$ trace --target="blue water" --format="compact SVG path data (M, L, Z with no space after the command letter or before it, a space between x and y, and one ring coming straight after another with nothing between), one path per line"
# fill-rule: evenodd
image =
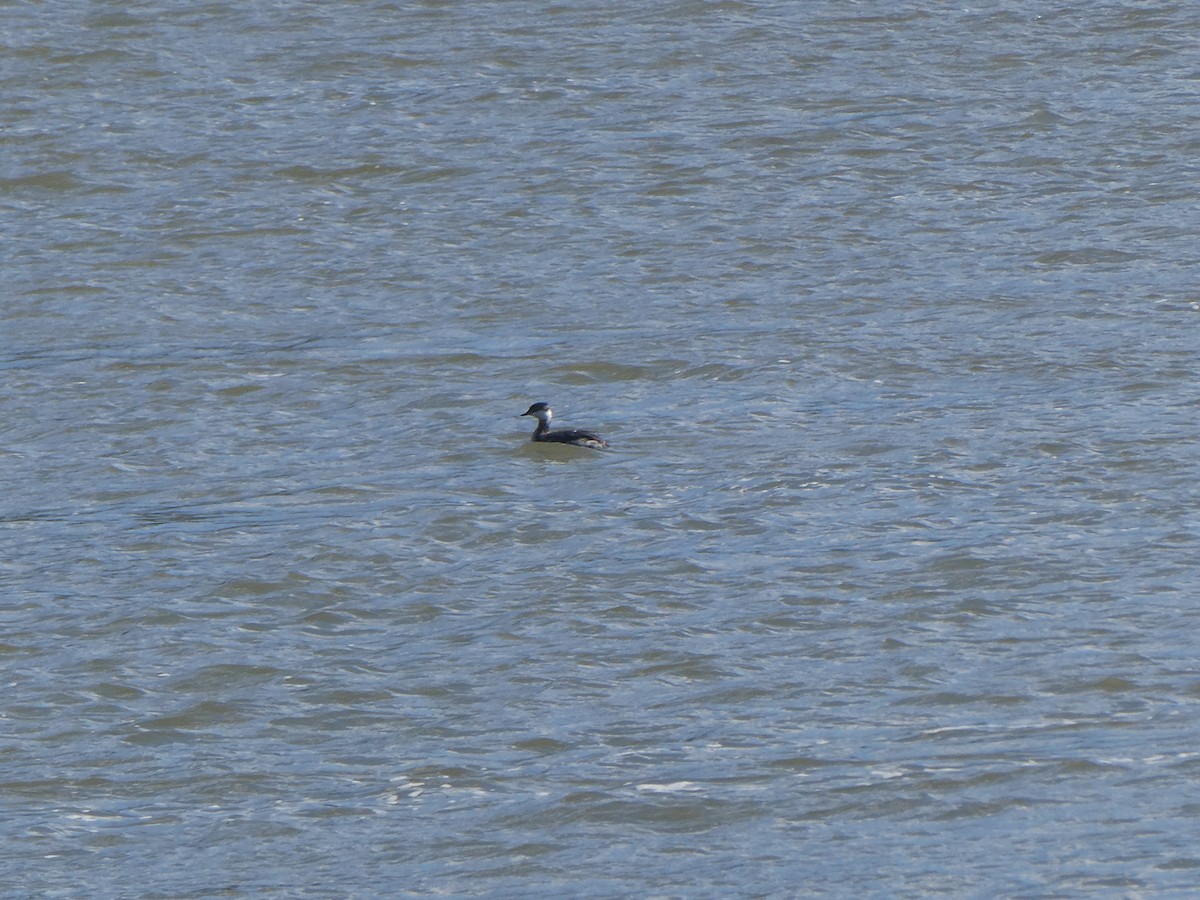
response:
M21 4L5 8L0 86L0 223L6 290L0 306L0 617L0 815L5 896L1001 896L1186 895L1196 888L1200 671L1195 662L1198 523L1195 237L1198 227L1195 14L1188 5L1003 3L986 9L864 3L554 6L494 4ZM604 433L612 452L533 446L520 413L537 399L553 403L557 424Z

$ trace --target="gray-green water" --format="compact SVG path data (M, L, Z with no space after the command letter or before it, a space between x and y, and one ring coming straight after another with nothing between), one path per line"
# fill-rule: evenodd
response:
M6 3L0 30L0 473L0 831L4 895L73 897L450 896L1049 896L1185 894L1199 883L1200 743L1197 288L1200 10L1188 4L676 3L164 3ZM615 448L603 454L530 446L523 411L532 400L550 400L563 426L598 429Z

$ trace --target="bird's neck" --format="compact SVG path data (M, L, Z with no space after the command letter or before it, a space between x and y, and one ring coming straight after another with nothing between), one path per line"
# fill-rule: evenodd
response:
M534 438L536 439L549 431L550 425L550 417L546 416L539 416L537 419L537 425L534 434Z

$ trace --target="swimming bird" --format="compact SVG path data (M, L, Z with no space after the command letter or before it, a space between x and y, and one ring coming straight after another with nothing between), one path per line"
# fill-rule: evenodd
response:
M538 419L538 423L532 436L533 442L550 442L570 444L595 449L602 449L608 446L607 442L599 436L591 432L579 430L560 430L552 431L548 429L554 413L546 402L538 402L531 405L521 416L532 416Z

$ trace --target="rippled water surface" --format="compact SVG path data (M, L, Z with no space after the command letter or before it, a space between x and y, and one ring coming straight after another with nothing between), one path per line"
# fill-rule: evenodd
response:
M1200 231L1200 9L1189 3L631 3L163 2L4 3L0 71L0 472L0 664L0 888L10 896L980 896L1184 895L1200 884L1195 828L1200 808L1200 502L1197 241ZM519 413L535 400L551 401L563 426L600 430L612 451L533 446Z

